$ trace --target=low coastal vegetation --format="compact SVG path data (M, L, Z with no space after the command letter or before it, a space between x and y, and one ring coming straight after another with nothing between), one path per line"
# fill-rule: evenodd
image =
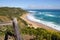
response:
M33 37L34 38L30 38L30 40L60 40L60 33L55 31L46 30L42 28L36 28L36 29L32 27L33 28L29 27L24 27L26 28L22 29L22 34L26 35L27 34Z
M23 40L27 40L28 37L28 40L60 40L60 32L53 31L42 29L44 28L36 28L36 29L32 27L28 26L27 22L20 18L21 15L22 17L22 15L27 13L28 12L20 8L16 8L12 7L14 8L5 7L1 7L0 10L0 22L4 22L11 21L12 18L15 17L19 20L18 21L19 30L21 34ZM12 33L13 34L14 34L13 27L11 26L6 26L8 25L4 26L0 26L0 39L5 39L4 38L4 34L5 35L7 31ZM24 36L27 35L29 36ZM3 38L1 38L1 37L2 37Z

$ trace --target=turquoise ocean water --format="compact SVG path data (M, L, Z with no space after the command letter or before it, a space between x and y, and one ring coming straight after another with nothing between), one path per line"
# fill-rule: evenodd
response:
M30 12L28 16L27 16L29 20L34 21L40 23L41 23L48 26L58 30L60 30L60 10L27 10Z

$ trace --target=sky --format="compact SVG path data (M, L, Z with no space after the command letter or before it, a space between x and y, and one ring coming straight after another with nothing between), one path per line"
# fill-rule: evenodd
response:
M6 7L4 6L9 7L20 7L26 9L60 9L60 0L0 0L0 7Z

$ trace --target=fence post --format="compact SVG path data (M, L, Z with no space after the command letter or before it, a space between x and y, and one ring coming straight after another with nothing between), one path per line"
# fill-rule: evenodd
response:
M6 31L4 40L8 40L8 35Z
M15 18L13 18L13 26L15 34L15 40L22 40L20 34L19 36L20 33L18 29L17 19Z

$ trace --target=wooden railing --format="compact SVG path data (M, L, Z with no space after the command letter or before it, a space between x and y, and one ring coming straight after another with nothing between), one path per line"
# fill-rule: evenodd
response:
M4 40L8 40L8 35L12 36L16 39L14 40L22 40L18 27L17 19L16 18L12 18L14 19L10 22L4 23L1 24L0 22L0 26L5 25L13 25L14 33L13 35L12 33L7 31L5 35L5 36Z

